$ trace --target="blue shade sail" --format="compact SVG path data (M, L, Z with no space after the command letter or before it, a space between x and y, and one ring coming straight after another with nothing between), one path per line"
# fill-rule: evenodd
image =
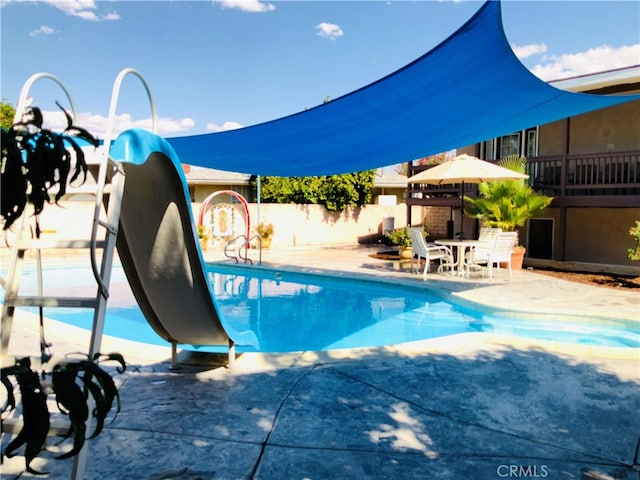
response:
M460 29L431 51L397 71L369 85L320 106L276 120L236 130L168 139L183 163L257 175L300 176L348 173L390 165L457 148L524 129L640 98L640 96L600 96L562 91L539 79L525 68L511 50L503 29L500 1L488 1Z

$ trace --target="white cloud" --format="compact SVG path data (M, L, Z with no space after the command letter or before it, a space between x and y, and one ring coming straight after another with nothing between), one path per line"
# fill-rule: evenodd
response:
M243 124L242 126L239 122L227 121L220 125L213 123L209 123L206 125L206 129L215 132L225 131L243 128Z
M107 126L107 117L99 114L83 113L79 113L75 124L84 128L101 139L105 138ZM195 126L195 121L188 117L180 119L162 118L162 117L157 120L158 133L161 135L168 135L187 132ZM140 128L151 129L152 123L151 118L137 119L135 121L129 113L123 113L116 116L114 127L114 135L117 135L123 131L132 128ZM43 111L44 123L44 127L56 131L62 131L67 125L65 115L60 111Z
M264 3L259 0L212 0L212 3L217 3L223 8L236 8L248 12L265 12L272 11L276 9L275 5L268 3Z
M512 48L514 52L519 59L527 58L533 55L542 54L546 53L548 49L547 45L543 43L541 44L532 44L521 46L512 45Z
M78 17L85 20L92 21L99 21L104 20L111 21L120 19L120 15L114 11L108 13L108 14L99 16L96 11L97 7L94 0L41 0L44 2L68 15ZM0 0L0 6L4 7L6 5L15 1L15 0ZM18 1L26 1L24 0L17 0Z
M553 55L544 58L541 62L530 69L535 75L544 80L553 80L604 71L638 64L640 59L640 44L615 47L604 45L590 49L586 51L572 54Z
M115 12L111 12L106 15L102 16L103 20L111 21L120 20L121 17L120 16L117 12L113 11Z
M185 132L192 129L195 125L195 121L190 117L186 117L181 119L176 120L168 118L158 118L158 134L178 133Z
M322 22L316 26L316 30L317 30L316 34L319 36L332 39L333 40L344 35L343 31L338 25L325 22Z
M52 29L54 28L47 26L43 25L38 29L33 31L29 34L30 36L47 35L51 35L55 33L55 29Z
M43 0L48 4L62 11L67 15L80 17L85 20L98 21L99 18L94 11L96 7L94 0Z

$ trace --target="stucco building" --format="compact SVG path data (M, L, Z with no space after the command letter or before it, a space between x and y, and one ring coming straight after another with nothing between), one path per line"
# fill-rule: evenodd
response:
M640 100L595 111L548 124L540 125L458 149L458 153L468 153L487 160L496 160L513 153L528 157L528 171L533 188L555 198L548 209L539 217L529 221L521 231L521 241L527 248L526 264L560 266L567 268L637 273L640 268L627 257L627 249L634 245L628 231L640 217ZM635 66L581 76L549 83L561 89L578 92L610 95L640 93L640 64ZM459 186L448 186L438 189L409 190L407 202L409 209L419 206L454 209L460 205ZM477 221L466 219L464 225L464 235L472 237L477 229ZM457 232L459 223L459 211L454 211L452 217ZM470 184L466 189L467 196L474 191L474 186Z

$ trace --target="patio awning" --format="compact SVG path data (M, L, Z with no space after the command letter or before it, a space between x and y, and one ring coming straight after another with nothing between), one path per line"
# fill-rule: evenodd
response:
M183 163L258 175L289 176L321 175L353 172L395 164L469 145L502 135L636 99L640 96L602 96L562 91L537 78L523 66L510 48L503 29L500 1L487 1L473 17L445 41L412 63L374 83L315 108L265 123L230 131L168 139Z

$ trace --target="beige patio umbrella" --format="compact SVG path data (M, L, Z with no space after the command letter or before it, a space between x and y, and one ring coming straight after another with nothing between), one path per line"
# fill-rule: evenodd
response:
M466 154L461 154L448 161L442 163L427 170L421 172L407 179L409 183L440 184L469 183L477 183L504 180L527 179L528 175L519 173L511 170Z
M417 183L438 185L443 184L450 184L461 183L461 207L463 210L464 204L464 183L476 183L505 180L527 179L529 176L497 165L466 154L461 154L450 160L428 169L408 178L408 183ZM462 230L463 215L461 212L461 232Z

